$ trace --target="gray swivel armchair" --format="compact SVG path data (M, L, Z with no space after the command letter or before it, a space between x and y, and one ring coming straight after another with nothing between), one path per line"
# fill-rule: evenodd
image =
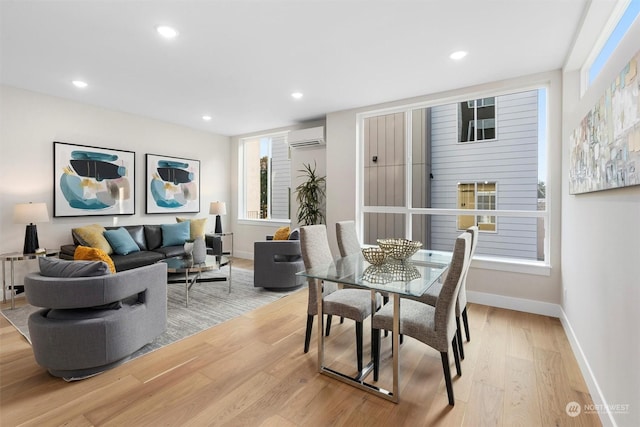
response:
M33 272L25 277L25 293L29 304L44 308L30 315L28 325L36 362L50 372L52 376L75 379L86 377L102 372L128 360L132 354L165 331L167 318L167 279L166 264L160 263L115 273L90 277L49 277Z
M261 287L269 289L277 289L284 290L299 287L307 281L303 278L295 274L305 269L299 240L267 240L265 241L254 242L254 287Z

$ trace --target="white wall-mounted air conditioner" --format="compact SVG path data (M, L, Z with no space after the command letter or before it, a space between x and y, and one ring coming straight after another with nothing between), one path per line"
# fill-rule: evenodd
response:
M325 145L324 130L324 126L297 130L290 131L287 138L289 146L292 148L301 148Z

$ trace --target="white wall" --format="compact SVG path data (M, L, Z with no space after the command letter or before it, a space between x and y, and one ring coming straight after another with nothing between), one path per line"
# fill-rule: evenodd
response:
M185 214L179 216L192 217L208 216L209 201L230 199L230 138L142 117L103 109L63 99L0 85L0 168L3 178L0 182L0 253L22 251L25 226L13 224L13 208L16 203L32 202L46 202L51 218L49 223L37 224L40 247L59 248L61 244L71 243L71 228L79 225L97 223L107 226L114 225L165 223L175 222L175 215L168 214L146 215L144 183L145 152L201 160L201 210L199 214ZM53 218L53 141L134 151L136 155L135 192L135 216L104 216ZM21 271L33 267L32 263L17 263ZM207 226L213 231L214 221L211 217ZM223 221L229 223L229 216L222 216ZM16 282L21 284L21 277Z
M489 92L502 93L532 88L541 84L548 84L549 119L548 124L549 134L547 139L549 148L548 171L548 192L550 215L550 228L553 238L550 250L550 259L551 267L549 275L542 275L494 270L490 265L474 262L470 271L467 286L470 291L535 301L543 307L540 311L548 310L548 303L560 304L560 204L561 108L561 75L559 71L550 72L441 93L372 106L332 113L327 115L327 224L333 224L339 220L356 219L358 193L357 121L356 114L363 112L382 110L398 106L424 102L441 104L450 101L456 101L463 97L473 98L475 94ZM333 252L338 254L334 229L329 227L329 237Z
M570 196L568 188L569 135L602 95L607 85L611 83L629 60L640 48L640 19L634 25L590 89L580 98L578 70L564 70L563 115L562 228L562 279L565 295L562 305L575 340L581 349L583 366L590 368L595 383L601 391L601 396L592 394L596 402L612 404L630 404L628 413L613 414L613 421L621 426L640 426L640 371L637 364L640 359L640 337L638 315L638 305L640 301L640 186Z

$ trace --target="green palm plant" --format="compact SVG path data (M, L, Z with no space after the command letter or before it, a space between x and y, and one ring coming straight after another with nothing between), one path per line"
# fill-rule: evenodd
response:
M297 171L303 173L302 177L306 177L305 181L296 187L295 192L297 193L296 198L298 203L297 216L297 220L300 225L311 225L323 223L325 218L323 210L324 207L326 176L319 177L316 173L316 165L314 161L313 169L310 164L303 164L303 169Z

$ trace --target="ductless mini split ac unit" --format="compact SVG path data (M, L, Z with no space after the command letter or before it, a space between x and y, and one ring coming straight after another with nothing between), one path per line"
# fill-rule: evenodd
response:
M296 130L290 131L287 138L289 146L293 149L325 145L324 131L324 127L322 126L318 127Z

